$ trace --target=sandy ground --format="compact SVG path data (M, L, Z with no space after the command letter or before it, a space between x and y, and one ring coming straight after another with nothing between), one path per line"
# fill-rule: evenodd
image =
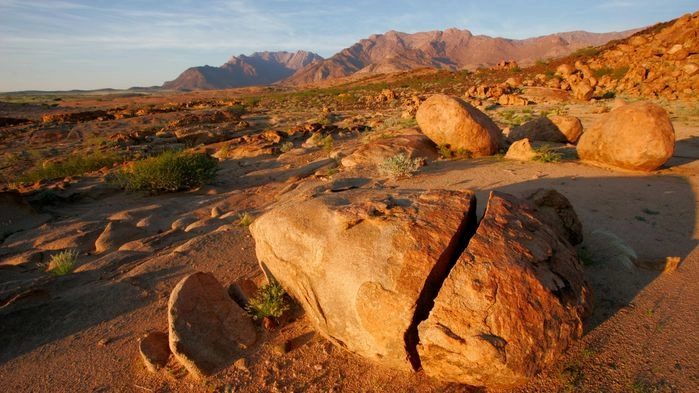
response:
M205 381L196 380L174 364L154 374L147 372L138 355L138 338L150 331L165 331L167 302L171 288L186 274L196 270L213 272L224 285L246 277L262 283L254 250L254 242L246 228L235 224L237 213L250 212L254 217L273 204L280 192L296 181L313 160L327 157L326 153L316 150L280 161L275 157L223 161L216 183L194 191L162 196L148 196L115 192L95 200L87 198L46 208L53 218L39 230L29 230L10 236L0 247L0 289L24 288L19 297L0 307L0 385L5 392L470 392L476 389L434 381L421 373L405 373L386 369L333 346L313 331L298 308L276 331L261 331L258 343L246 353L244 364L232 364ZM599 230L614 234L635 251L639 260L650 265L671 256L682 259L676 271L667 273L615 263L594 262L584 268L594 291L595 311L586 323L585 337L568 350L557 365L514 392L699 392L699 319L697 315L699 286L699 119L674 119L678 141L675 156L663 169L649 174L627 173L587 165L573 160L551 163L509 161L499 158L432 162L412 178L396 181L381 179L381 174L340 170L332 179L358 175L384 182L387 187L467 189L476 190L481 213L490 190L501 190L514 193L541 187L553 187L568 197L582 221L586 237ZM108 218L117 214L159 218L166 226L179 217L205 221L201 232L156 239L152 251L112 252L105 255L82 253L76 273L61 277L48 277L36 260L16 256L38 244L55 244L56 249L72 246L89 248ZM595 119L588 106L582 105L570 109L587 123ZM334 149L347 152L362 141L352 138L337 142ZM214 205L231 218L206 219ZM279 344L289 342L289 352L279 352Z

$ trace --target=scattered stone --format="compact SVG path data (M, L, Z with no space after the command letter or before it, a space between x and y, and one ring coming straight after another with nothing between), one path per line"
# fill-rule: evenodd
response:
M438 145L446 146L455 151L460 150L470 152L472 157L488 156L497 153L504 143L501 131L493 121L485 114L459 98L438 94L431 97L421 104L416 115L417 122L422 132Z
M675 139L675 134L673 126L668 114L663 108L655 104L646 102L639 102L619 107L602 116L581 136L577 146L577 151L581 160L632 170L643 171L652 171L657 169L669 160L674 153Z
M210 218L218 218L223 214L218 206L214 206L211 210L210 216L212 217Z
M166 366L170 355L171 354L168 342L168 334L161 332L151 332L139 340L139 350L143 361L146 367L149 371L154 373Z
M548 118L558 129L561 134L565 136L565 140L559 141L562 143L569 143L576 144L583 132L583 127L580 119L574 116L564 115L549 115Z
M241 357L234 362L234 367L239 370L246 372L250 371L249 370L248 368L247 359L242 357Z
M537 157L537 152L535 151L528 138L524 138L516 141L509 147L504 157L504 158L508 159L524 161L531 161Z
M289 352L290 348L290 344L288 340L286 340L281 343L276 344L272 347L276 353L280 355L283 355Z
M449 274L434 302L434 306L426 320L419 325L420 343L417 348L425 374L440 380L491 388L508 388L521 384L555 362L573 340L579 338L583 333L582 318L586 313L589 294L582 268L574 248L536 215L527 203L507 194L492 192L484 216L475 234Z
M211 273L196 272L184 278L176 285L171 294L168 305L169 345L172 352L181 364L185 366L189 372L198 377L209 375L227 364L256 341L255 329L246 312L230 299L225 290Z
M565 143L569 140L566 137L554 122L547 117L540 117L518 126L513 127L508 134L507 138L512 141L517 141L526 138L532 141L538 141L560 143Z

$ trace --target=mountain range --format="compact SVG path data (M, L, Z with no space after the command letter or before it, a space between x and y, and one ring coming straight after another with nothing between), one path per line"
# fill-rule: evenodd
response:
M601 45L610 41L627 37L639 30L605 33L594 33L582 31L566 32L519 40L472 34L469 30L452 29L414 33L405 33L394 31L372 35L326 59L312 52L262 52L234 57L220 67L203 66L189 68L176 79L162 85L167 89L217 89L278 83L293 85L301 85L358 74L388 73L426 67L455 70L493 66L503 60L512 60L523 66L532 64L538 60L563 56L583 47Z
M256 52L249 56L243 55L233 57L220 67L205 66L191 67L178 76L175 80L164 83L162 87L166 89L193 90L220 89L258 85L268 85L287 78L299 70L315 61L324 60L321 56L314 53L300 50L296 52L281 51L277 52Z

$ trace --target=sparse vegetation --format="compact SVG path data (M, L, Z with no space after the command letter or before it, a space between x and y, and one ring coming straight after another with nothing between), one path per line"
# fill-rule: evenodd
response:
M251 215L247 212L240 214L238 219L237 221L238 225L243 227L247 227L252 223L253 219L252 215Z
M570 57L591 57L595 56L599 54L600 50L599 48L591 47L586 47L579 49L572 53Z
M49 179L54 179L80 175L90 172L98 170L104 167L110 167L122 159L115 153L104 153L97 151L89 154L76 154L70 155L61 161L51 162L46 162L36 165L19 178L20 181L27 182L32 182Z
M597 78L601 78L608 75L614 80L618 80L624 77L629 70L629 66L624 66L616 68L613 68L605 66L600 68L593 71L593 75Z
M279 283L274 282L263 286L259 289L254 297L250 300L246 309L253 319L258 320L266 318L280 318L284 312L290 308L289 304L285 298L285 292Z
M56 254L52 255L50 261L48 265L50 269L49 272L56 276L63 276L69 274L75 270L75 264L77 260L78 254L78 250L65 250Z
M216 160L205 153L194 153L166 151L161 155L134 162L117 173L112 179L114 183L129 191L172 192L195 188L205 184L213 179L218 168Z
M289 141L285 141L287 142L282 143L279 148L281 153L285 153L293 149L294 147L294 146L293 142Z
M541 147L534 149L536 153L534 160L537 161L547 163L557 162L561 161L562 154L553 150L549 145L545 145Z
M419 170L424 160L419 158L412 159L404 153L400 153L387 158L379 165L380 170L385 173L394 178L401 178L410 177Z
M329 153L333 150L334 142L332 135L329 134L327 135L321 139L320 143L322 147L325 152Z
M454 150L448 145L439 145L438 148L439 156L444 159L468 159L472 157L472 152L466 149L461 148Z

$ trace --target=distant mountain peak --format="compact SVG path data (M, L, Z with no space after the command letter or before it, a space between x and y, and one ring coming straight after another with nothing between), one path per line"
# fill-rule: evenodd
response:
M172 81L165 82L162 87L166 89L192 90L205 89L220 89L258 85L264 85L276 83L290 76L296 71L324 58L314 53L300 50L295 52L279 51L274 52L268 51L256 52L248 56L243 54L231 57L226 63L219 67L203 66L189 68Z
M627 37L635 31L607 33L592 33L581 31L559 33L520 40L476 35L467 29L449 28L442 31L438 30L429 32L405 33L391 30L383 34L374 34L341 51L329 58L302 68L284 82L288 84L304 84L362 73L385 73L426 67L456 70L492 66L503 60L513 60L522 65L532 64L541 59L563 56L583 47L601 45L609 41Z

